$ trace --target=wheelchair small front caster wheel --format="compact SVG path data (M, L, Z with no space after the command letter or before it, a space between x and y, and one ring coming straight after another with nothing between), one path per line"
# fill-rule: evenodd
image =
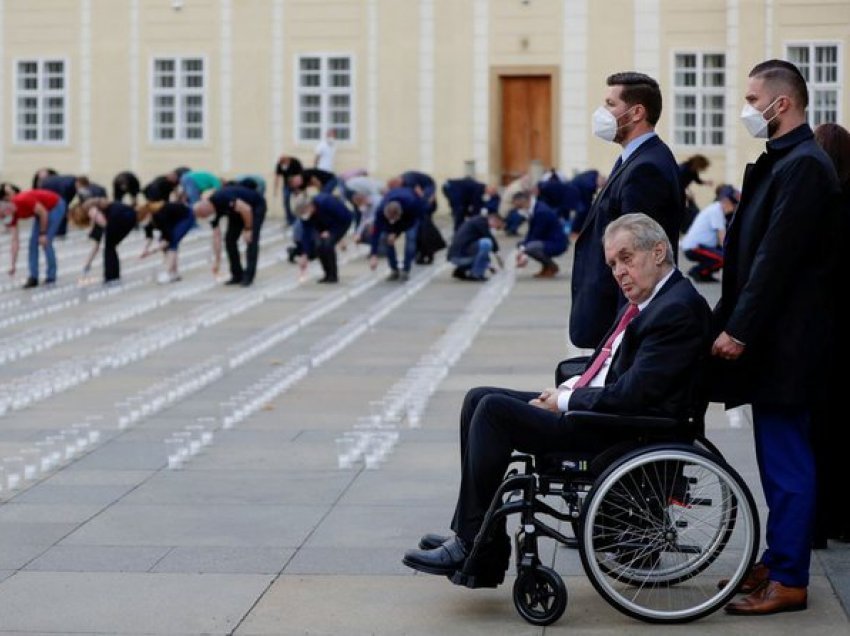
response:
M513 600L518 613L528 622L534 625L541 626L549 625L558 620L566 609L568 596L566 587L561 577L552 569L542 566L531 568L526 568L520 571L513 588Z

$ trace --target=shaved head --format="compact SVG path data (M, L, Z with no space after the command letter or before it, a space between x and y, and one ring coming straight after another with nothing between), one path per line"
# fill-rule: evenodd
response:
M808 105L808 91L805 80L798 68L792 63L781 60L774 59L757 64L750 72L748 77L762 80L766 88L774 95L787 94L800 110L805 110Z

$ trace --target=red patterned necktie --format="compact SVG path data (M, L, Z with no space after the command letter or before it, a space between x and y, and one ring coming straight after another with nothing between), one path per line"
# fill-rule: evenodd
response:
M589 384L602 367L611 354L613 344L616 339L625 329L629 323L639 312L638 306L634 304L630 304L622 316L615 329L606 341L602 348L587 368L573 387L573 389L583 388Z

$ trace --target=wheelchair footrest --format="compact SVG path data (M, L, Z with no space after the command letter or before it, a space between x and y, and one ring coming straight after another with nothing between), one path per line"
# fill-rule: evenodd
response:
M499 575L491 572L479 575L477 574L466 574L459 570L449 577L452 583L472 589L489 588L496 588L504 581L505 573L503 570Z

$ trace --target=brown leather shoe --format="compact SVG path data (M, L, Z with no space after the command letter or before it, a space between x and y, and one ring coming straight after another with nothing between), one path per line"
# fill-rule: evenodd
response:
M551 278L556 276L559 271L559 267L554 263L550 265L544 265L542 269L538 273L533 276L536 278Z
M768 581L767 584L749 595L727 605L725 609L727 613L735 615L765 615L785 612L806 610L807 606L807 587L792 587L786 586L776 581Z
M751 594L767 584L769 577L769 568L760 562L756 562L753 566L738 588L737 592L747 594ZM729 583L729 579L723 579L718 582L718 589L724 589Z

